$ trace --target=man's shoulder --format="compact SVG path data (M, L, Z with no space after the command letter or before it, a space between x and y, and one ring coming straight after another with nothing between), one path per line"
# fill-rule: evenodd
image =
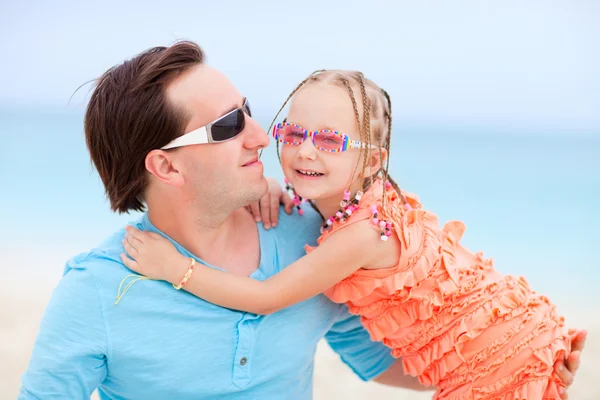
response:
M302 208L303 212L301 216L295 207L291 214L287 214L281 207L278 226L275 230L282 244L294 247L299 246L304 250L304 245L308 244L314 246L320 234L320 228L322 223L322 219L319 213L311 206L307 204L303 204Z
M110 236L99 245L88 251L80 253L69 259L66 264L64 274L68 273L71 269L82 270L89 270L94 273L119 266L125 268L120 259L120 254L124 251L121 242L125 235L125 230L121 229Z
M123 278L132 273L120 260L120 254L124 251L121 243L125 235L125 229L120 229L108 237L99 245L88 251L78 254L67 260L63 272L63 277L58 286L65 286L76 292L80 290L88 290L92 288L100 294L100 297L107 295L112 298L119 283Z
M308 204L302 204L302 216L295 207L290 215L286 213L283 208L280 208L280 214L278 227L280 227L284 230L292 231L297 233L300 232L313 235L318 235L320 227L322 223L322 218L318 212L313 207Z

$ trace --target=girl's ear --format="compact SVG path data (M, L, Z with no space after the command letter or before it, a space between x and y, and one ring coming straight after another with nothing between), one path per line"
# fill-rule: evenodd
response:
M384 148L375 149L371 150L371 156L368 164L366 170L365 176L372 176L376 172L380 170L385 164L387 160L388 154L387 150Z

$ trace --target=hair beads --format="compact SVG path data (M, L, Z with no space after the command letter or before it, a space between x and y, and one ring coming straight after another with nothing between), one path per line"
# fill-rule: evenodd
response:
M341 208L337 211L335 215L326 220L321 229L321 233L328 229L332 226L335 221L344 222L351 216L353 212L359 208L358 204L364 192L358 191L355 196L354 199L350 200L351 194L349 190L345 190L343 199L340 203Z
M285 187L287 191L292 193L293 195L293 203L296 208L297 208L298 212L299 215L303 215L304 211L301 207L301 205L305 200L300 196L296 193L293 187L286 177L284 179Z

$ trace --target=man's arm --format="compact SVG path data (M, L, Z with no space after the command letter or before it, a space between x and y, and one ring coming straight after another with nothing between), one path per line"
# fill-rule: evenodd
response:
M91 394L104 379L106 375L107 338L103 313L96 284L92 275L84 269L70 269L59 283L53 294L43 317L28 368L22 379L22 385L18 400L36 399L89 399Z
M587 335L587 331L580 331L572 334L572 346L571 353L563 360L556 361L555 368L559 377L568 388L573 382L574 377L580 365L580 355L585 345ZM406 388L421 391L433 390L433 387L425 387L418 382L418 379L409 375L405 375L401 359L398 359L395 363L384 372L375 378L374 381L386 385ZM562 399L568 399L568 392L561 393Z
M397 359L387 370L372 380L378 383L390 386L400 387L417 391L432 391L436 388L422 385L417 378L410 375L405 375L402 363L402 359Z
M372 341L368 333L361 324L358 316L354 316L349 313L345 305L339 308L342 313L339 320L333 326L325 337L332 349L339 354L343 362L349 366L362 380L366 381L370 380L387 385L422 391L431 389L420 384L416 378L404 375L402 361L391 356L391 350L381 343Z

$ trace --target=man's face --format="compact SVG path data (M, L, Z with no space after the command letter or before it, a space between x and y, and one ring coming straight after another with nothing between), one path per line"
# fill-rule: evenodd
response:
M263 175L263 166L258 157L259 150L269 145L269 137L254 119L245 114L245 128L238 136L226 142L186 146L173 150L172 156L177 159L184 182L182 188L187 198L218 210L231 211L260 199L267 191L267 182ZM167 97L177 107L182 107L190 118L184 132L189 132L206 125L242 105L244 98L224 75L218 71L205 65L201 65L190 70L170 84L167 90Z

